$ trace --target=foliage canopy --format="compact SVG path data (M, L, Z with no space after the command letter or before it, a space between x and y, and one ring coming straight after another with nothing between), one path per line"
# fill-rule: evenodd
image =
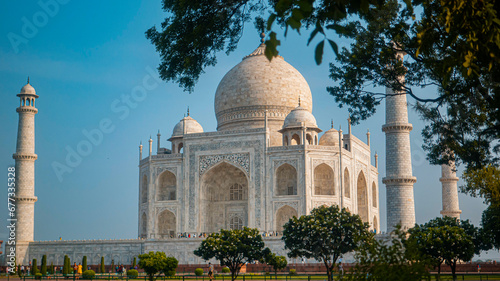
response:
M150 281L154 281L156 273L159 276L163 272L167 276L175 275L175 271L178 265L178 261L173 257L167 257L165 253L157 251L158 252L151 252L139 255L139 264L138 262L139 267L143 269L147 274Z
M421 256L428 259L432 265L438 268L438 277L443 262L450 266L455 280L455 274L457 261L470 261L475 253L479 253L484 244L477 228L467 221L463 221L450 217L438 217L422 225L417 225L409 230L409 236L405 243L408 247L420 253Z
M338 206L334 206L328 207L322 206L312 210L311 215L304 215L299 218L295 217L285 224L282 239L285 244L285 249L289 250L288 255L291 258L302 257L309 258L313 258L324 264L328 275L328 280L332 281L332 274L338 260L342 255L356 250L362 242L370 241L374 235L368 231L369 226L368 223L363 223L359 216L351 214L344 208L341 211Z
M258 229L245 227L241 229L226 230L222 229L217 233L213 233L203 240L199 247L194 252L194 254L206 260L214 258L218 260L222 266L226 266L230 269L232 280L236 279L242 266L246 263L250 263L254 261L258 261L264 259L271 251L267 248L266 248Z

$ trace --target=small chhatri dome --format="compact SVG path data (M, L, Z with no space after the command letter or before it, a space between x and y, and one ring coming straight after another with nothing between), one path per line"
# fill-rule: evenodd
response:
M332 126L332 128L324 133L321 137L319 141L319 145L328 146L338 146L339 144L339 132L335 129Z
M35 90L29 82L29 78L28 76L28 80L26 85L22 87L20 93L17 95L32 95L38 97Z
M292 110L286 117L284 121L283 128L283 129L290 128L295 128L302 127L302 123L304 123L304 126L308 128L317 128L317 125L316 120L312 113L311 113L305 108L300 105L301 101L299 101L299 106Z
M177 123L173 130L172 138L177 137L181 137L185 134L202 133L203 129L201 125L194 119L188 115L182 119L181 119L179 123ZM184 124L186 127L185 131L184 129Z

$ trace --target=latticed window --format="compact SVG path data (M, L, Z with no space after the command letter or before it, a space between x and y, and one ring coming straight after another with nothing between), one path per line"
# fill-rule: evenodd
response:
M241 230L243 227L243 222L241 218L237 216L230 218L230 229L234 229Z
M230 188L230 200L243 200L243 189L242 185L235 183Z

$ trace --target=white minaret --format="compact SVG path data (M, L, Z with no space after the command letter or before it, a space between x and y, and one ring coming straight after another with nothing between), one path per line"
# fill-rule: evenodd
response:
M458 191L457 187L457 183L459 179L456 175L456 171L455 162L451 161L449 165L445 164L441 165L442 172L442 176L440 180L442 184L442 209L441 213L443 217L446 216L455 218L460 219L461 210L459 208Z
M34 205L38 198L34 195L35 183L34 165L37 158L35 151L35 114L39 111L35 107L35 101L38 97L34 89L29 83L29 77L28 82L17 96L20 97L20 105L16 110L19 114L19 119L16 152L12 155L15 160L15 170L16 188L15 197L17 226L16 237L16 254L17 264L27 264L24 261L29 243L34 240Z
M415 209L413 188L416 178L412 174L411 155L410 138L409 134L412 129L412 125L408 121L407 99L405 92L395 93L391 88L386 88L386 124L382 126L382 130L386 135L386 176L382 181L386 185L387 193L387 231L391 232L398 223L405 229L413 227L415 223ZM397 54L398 59L402 60L404 55L402 52ZM404 76L400 78L404 84Z

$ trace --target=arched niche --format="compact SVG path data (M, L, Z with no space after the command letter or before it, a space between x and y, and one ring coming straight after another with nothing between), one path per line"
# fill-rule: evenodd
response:
M378 202L377 197L377 190L375 182L373 182L372 185L372 201L373 207L377 208L378 204L376 203Z
M299 145L301 144L299 135L297 134L293 134L291 140L291 145Z
M348 168L345 168L344 171L344 197L348 198L352 197L350 195L351 191L350 182L350 177Z
M164 172L160 174L158 181L157 196L157 201L163 201L176 200L176 196L177 186L176 177L172 172L168 171L164 171Z
M378 225L378 220L376 216L374 216L373 221L373 229L375 233L378 233L379 230Z
M141 203L147 203L148 201L148 179L146 175L143 175L141 187Z
M317 166L314 170L314 189L315 195L335 195L334 174L333 169L327 164L324 163Z
M239 216L231 216L229 220L229 229L236 230L242 230L244 225L243 224L243 219Z
M290 219L294 217L294 216L297 217L298 215L297 211L293 208L287 205L286 205L282 207L276 212L276 216L275 220L276 224L275 229L280 232L283 231L283 227L285 223L287 223Z
M146 213L143 213L141 217L141 237L146 238L147 236L147 218Z
M276 171L276 195L282 196L283 195L297 195L297 172L295 168L289 164L285 163L279 167Z
M201 232L216 232L222 229L227 229L231 224L230 217L239 216L242 220L242 226L246 226L248 221L248 180L246 175L243 170L233 165L226 162L221 162L204 173L201 179L201 209L200 224L202 227Z
M175 214L168 210L164 210L158 215L157 224L158 233L160 237L165 238L170 238L168 237L174 238L176 233L176 218Z
M361 171L358 176L357 185L357 198L358 210L358 214L361 218L363 222L368 222L368 196L366 180L363 172Z

